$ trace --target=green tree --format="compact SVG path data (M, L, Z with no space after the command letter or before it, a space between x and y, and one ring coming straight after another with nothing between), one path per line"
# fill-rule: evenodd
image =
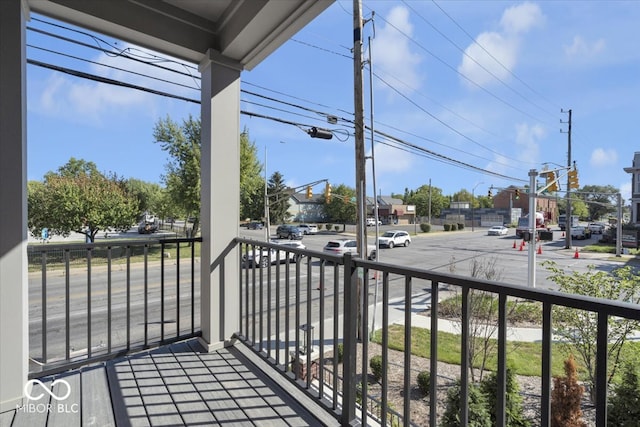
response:
M93 162L71 157L66 164L58 168L57 172L53 172L51 171L45 174L45 181L50 176L55 176L73 178L85 175L87 176L102 175L98 170L96 164Z
M484 395L480 392L479 388L476 384L472 383L468 385L468 400L464 403L468 405L469 421L467 427L491 427L491 418L486 406L486 401ZM449 388L447 392L446 404L446 408L441 421L442 427L461 427L460 415L461 411L460 394L460 381L458 380L455 385Z
M134 224L138 215L137 199L127 192L125 182L114 175L106 176L98 172L96 168L84 169L74 167L79 161L73 161L59 169L59 173L46 173L44 182L30 182L28 188L28 226L33 236L39 236L42 228L49 228L50 234L67 236L72 232L84 234L89 242L93 242L97 233L102 230L126 231Z
M522 397L519 392L519 386L513 370L509 366L506 370L506 392L505 415L506 415L505 424L508 427L527 427L531 424L524 417L522 402ZM494 372L483 380L479 386L487 401L489 412L491 417L492 425L496 425L497 416L496 412L497 402L497 392L498 388L497 379L497 373Z
M609 400L607 419L607 426L612 427L627 427L636 426L640 418L640 379L635 365L631 363L625 363L622 378L619 384L614 387L613 394Z
M147 212L160 215L159 206L163 193L163 189L159 184L147 182L134 178L130 178L125 182L128 192L131 194L138 200L138 212L140 213Z
M462 189L457 192L453 194L452 199L455 202L462 202L466 201L467 202L471 202L472 198L472 193L465 189Z
M356 205L350 200L356 196L355 189L349 187L343 184L341 184L332 188L332 197L330 202L325 204L325 212L328 218L328 221L342 223L342 224L351 223L355 223L356 219Z
M240 136L240 219L248 218L252 219L259 218L263 218L265 214L264 209L264 192L265 182L262 176L263 168L259 162L257 156L257 149L255 143L250 141L248 130L245 128Z
M429 207L431 207L431 216L436 217L440 216L441 210L448 206L449 202L447 197L442 194L442 189L428 185L424 185L415 190L408 191L408 197L404 199L404 203L416 206L417 215L422 217L429 216Z
M157 143L161 145L162 150L169 154L170 160L165 166L166 171L163 180L174 204L189 216L195 218L192 231L193 236L198 232L200 221L200 199L201 183L200 179L201 151L201 121L190 116L180 125L174 122L169 117L159 120L154 129L153 135Z
M543 265L552 273L548 278L559 285L560 291L572 294L584 295L602 299L627 302L635 304L640 303L640 277L628 266L616 269L610 272L602 271L595 271L595 266L589 266L586 273L574 272L568 274L553 261L544 261ZM595 378L597 329L598 319L597 313L565 307L555 306L554 313L555 333L560 337L559 341L570 347L578 356L587 370L592 400L595 395ZM609 349L608 353L609 381L615 374L620 362L622 349L632 333L640 327L640 322L627 319L609 317L608 322L608 329Z
M269 210L270 222L275 223L273 224L283 223L288 219L289 215L288 210L290 206L289 200L290 194L285 190L287 189L282 174L276 171L271 176L268 183L269 205Z
M618 189L610 185L603 186L593 185L589 185L583 187L580 191L587 205L589 213L589 218L596 220L603 218L617 211L617 197Z

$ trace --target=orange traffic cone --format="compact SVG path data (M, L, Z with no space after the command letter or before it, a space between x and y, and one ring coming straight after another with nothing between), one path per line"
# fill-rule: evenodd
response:
M562 238L566 237L565 236L565 232L563 230L562 234Z
M575 249L574 258L577 259L579 258L579 253L577 248Z
M542 249L540 244L538 247L537 254L540 255L542 254Z
M521 243L519 249L519 251L523 251L524 247L524 243Z
M512 248L515 249L516 248L516 244L515 240L514 240Z

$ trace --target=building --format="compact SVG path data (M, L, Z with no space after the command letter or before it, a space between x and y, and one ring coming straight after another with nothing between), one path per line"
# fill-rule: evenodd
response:
M493 198L494 209L521 209L522 215L527 215L529 212L529 193L524 189L515 186L511 186L497 192ZM557 223L558 213L558 197L550 195L541 195L536 197L536 212L543 212L546 221L553 224Z
M640 224L640 152L635 152L632 166L624 168L624 171L631 174L631 182L632 186L631 195L631 212L630 223L636 224Z

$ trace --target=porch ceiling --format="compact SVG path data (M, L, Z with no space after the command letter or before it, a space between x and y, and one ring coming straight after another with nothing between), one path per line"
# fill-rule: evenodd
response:
M227 58L239 63L245 69L249 70L253 68L328 7L334 0L147 0L25 0L30 10L63 21L197 64L203 59L208 49L212 48Z

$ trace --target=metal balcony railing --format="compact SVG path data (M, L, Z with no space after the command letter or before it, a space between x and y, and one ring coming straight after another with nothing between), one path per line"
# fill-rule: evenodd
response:
M199 239L156 239L105 241L89 244L52 244L32 245L28 247L29 281L30 378L39 377L97 361L112 358L131 352L200 335L199 296L200 273L196 273L196 262L199 258Z
M276 244L237 238L240 247L241 325L238 337L312 397L319 401L346 426L356 421L368 426L368 421L385 425L424 425L425 420L411 419L412 398L405 398L402 408L389 408L388 381L390 308L400 304L404 329L404 349L412 349L412 295L418 290L427 290L430 295L430 331L439 330L438 303L440 290L456 288L461 296L460 394L461 408L460 425L467 425L470 416L468 404L470 377L470 295L472 291L485 291L498 299L496 426L506 425L507 299L517 299L540 304L542 309L541 333L542 337L540 416L539 421L542 426L550 425L552 377L551 369L552 327L552 307L557 306L569 307L597 314L597 355L607 355L608 321L611 317L640 320L640 306L618 302L438 273L360 259L347 254L342 257L315 251L288 249L284 251ZM370 396L368 392L367 370L371 359L368 353L369 333L367 329L377 312L382 312L375 328L380 335L382 359L381 397ZM607 357L598 357L596 371L595 425L606 425L607 393ZM439 334L430 333L430 396L437 396ZM411 351L404 351L403 396L410 397L412 385L416 383ZM274 249L270 264L247 262L245 254L261 253ZM437 399L429 399L429 425L438 426ZM381 297L374 301L371 295L377 295L378 283L381 287Z

